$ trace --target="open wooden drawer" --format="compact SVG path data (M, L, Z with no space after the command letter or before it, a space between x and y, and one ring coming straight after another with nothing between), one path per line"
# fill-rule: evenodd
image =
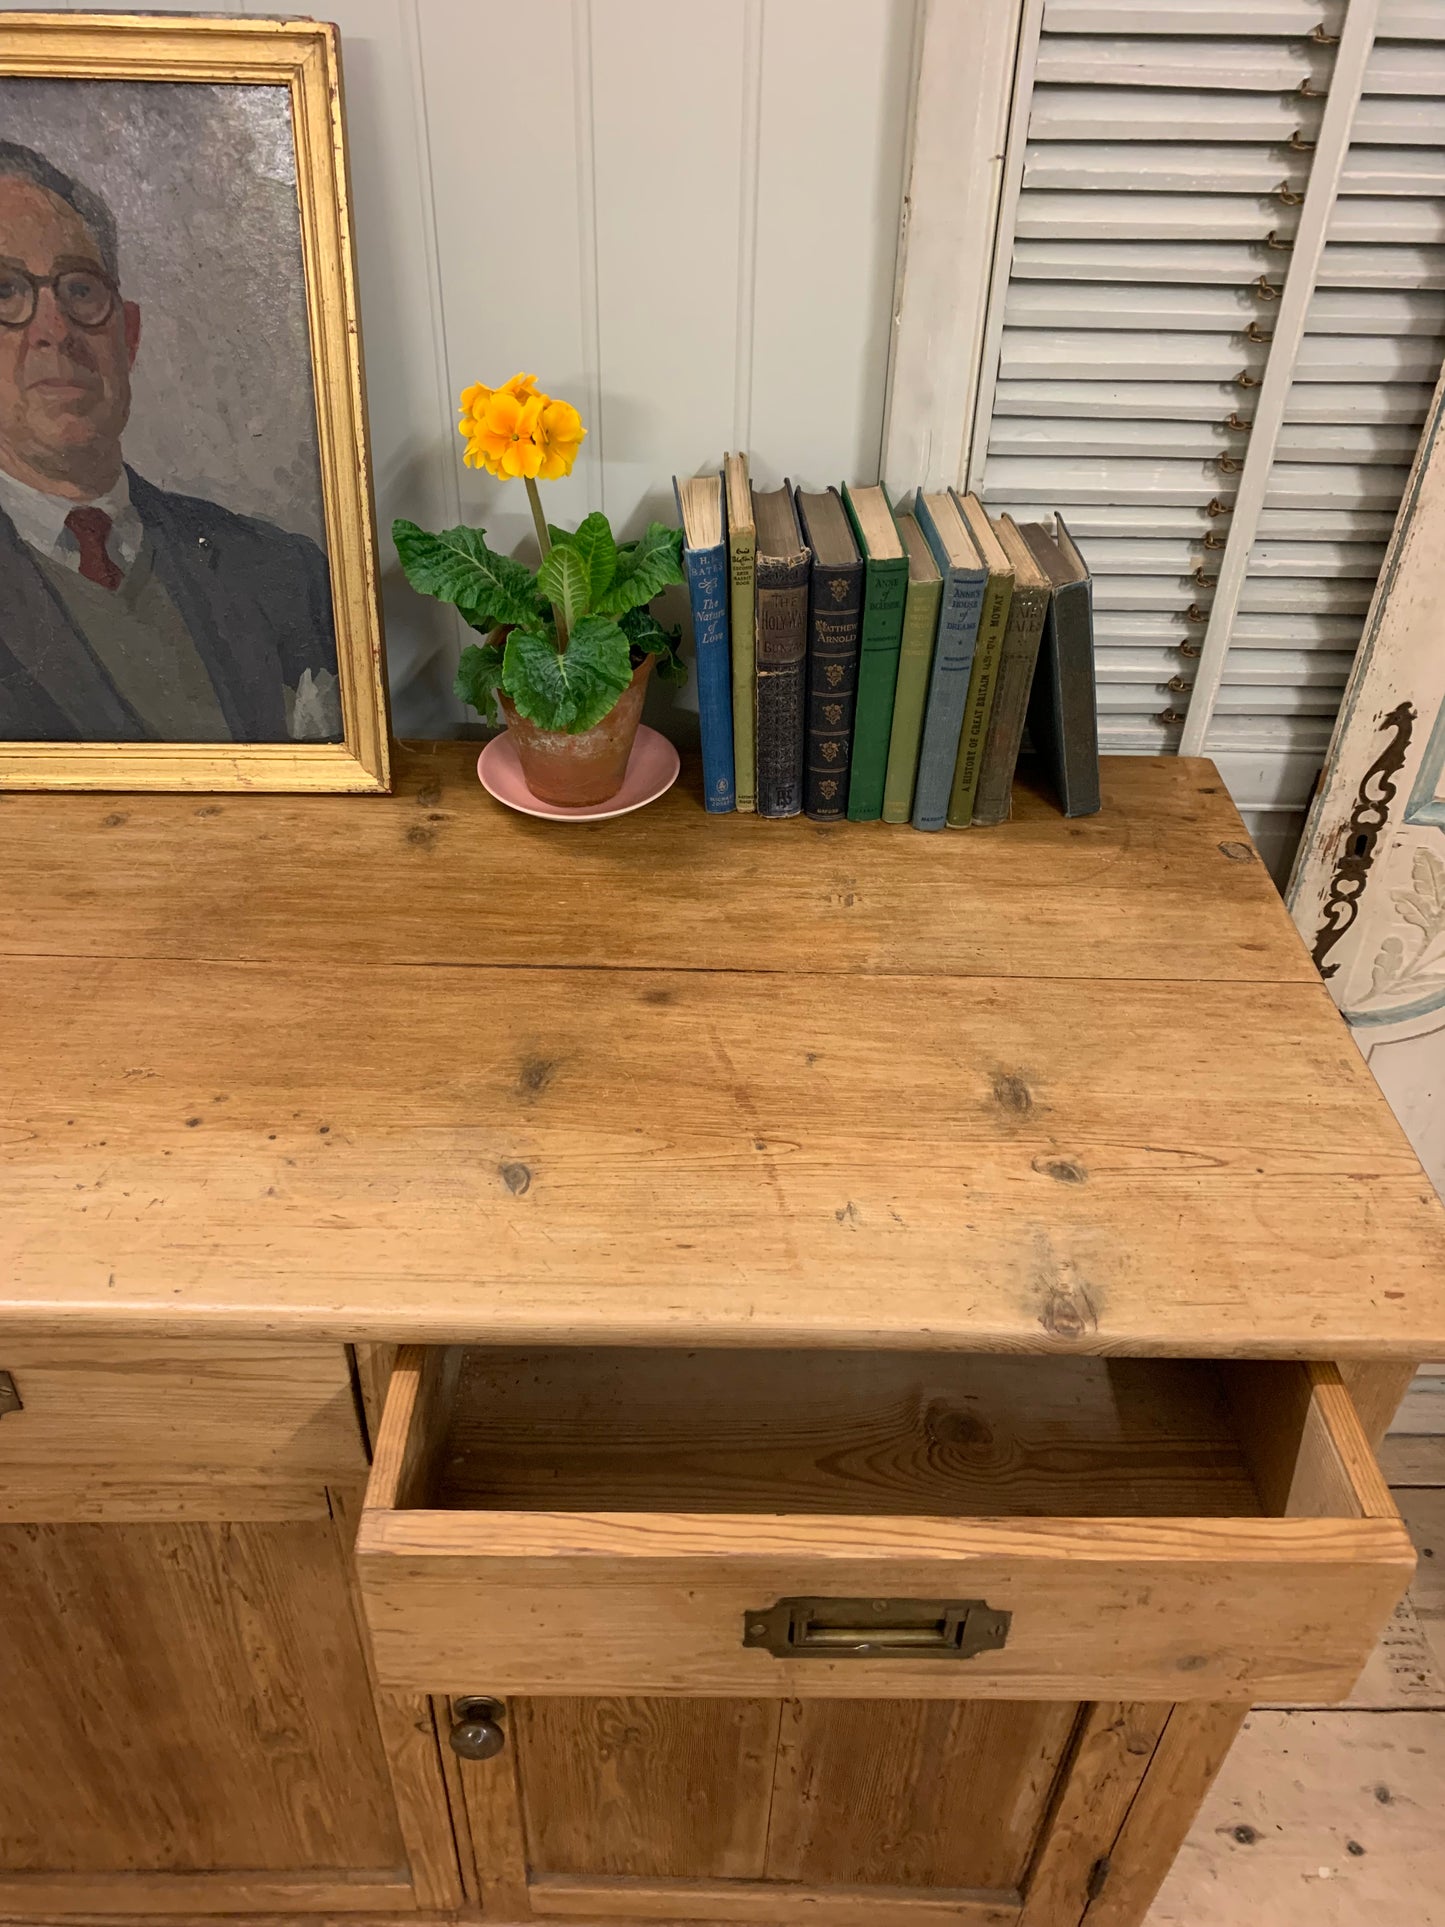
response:
M1415 1555L1333 1365L848 1352L470 1349L404 1348L392 1379L355 1553L379 1677L384 1686L506 1694L669 1694L1178 1700L1340 1697L1347 1693L1412 1571Z

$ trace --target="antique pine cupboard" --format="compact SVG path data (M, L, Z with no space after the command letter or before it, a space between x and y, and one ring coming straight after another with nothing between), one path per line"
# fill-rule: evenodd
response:
M1209 763L1176 759L1107 761L1103 815L1070 824L1027 795L1007 829L967 836L705 816L687 786L649 813L563 833L496 810L455 745L407 755L394 798L0 796L0 1921L523 1920L817 1922L822 1927L1126 1927L1141 1920L1251 1700L1343 1695L1409 1577L1413 1554L1370 1449L1413 1359L1445 1345L1445 1228L1439 1208L1312 969Z

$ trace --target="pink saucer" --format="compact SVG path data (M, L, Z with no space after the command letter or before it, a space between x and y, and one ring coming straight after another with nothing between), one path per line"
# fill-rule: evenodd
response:
M509 731L497 736L484 747L478 759L478 777L487 792L506 806L535 817L568 820L602 820L635 811L660 797L675 783L681 762L676 747L658 732L644 725L640 725L620 792L605 802L577 807L554 805L535 797L526 784L516 748Z

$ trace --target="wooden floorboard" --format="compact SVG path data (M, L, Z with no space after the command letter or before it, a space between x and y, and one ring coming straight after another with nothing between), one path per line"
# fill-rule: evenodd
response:
M1416 1578L1349 1701L1339 1708L1260 1708L1251 1714L1150 1914L1145 1927L1445 1927L1445 1831L1439 1820L1445 1791L1445 1486L1396 1489L1395 1496L1420 1554ZM1445 1445L1445 1440L1407 1434L1413 1444Z
M1147 1921L1147 1927L1363 1927L1441 1927L1445 1922L1445 1833L1439 1822L1441 1789L1445 1784L1445 1713L1271 1712L1252 1713Z

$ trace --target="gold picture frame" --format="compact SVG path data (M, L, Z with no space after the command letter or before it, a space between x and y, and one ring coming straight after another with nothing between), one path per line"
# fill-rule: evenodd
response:
M0 790L385 791L390 788L388 715L356 281L348 190L338 33L332 24L297 20L129 14L36 13L0 15L0 77L280 85L289 90L324 517L337 656L342 742L100 742L0 740Z

